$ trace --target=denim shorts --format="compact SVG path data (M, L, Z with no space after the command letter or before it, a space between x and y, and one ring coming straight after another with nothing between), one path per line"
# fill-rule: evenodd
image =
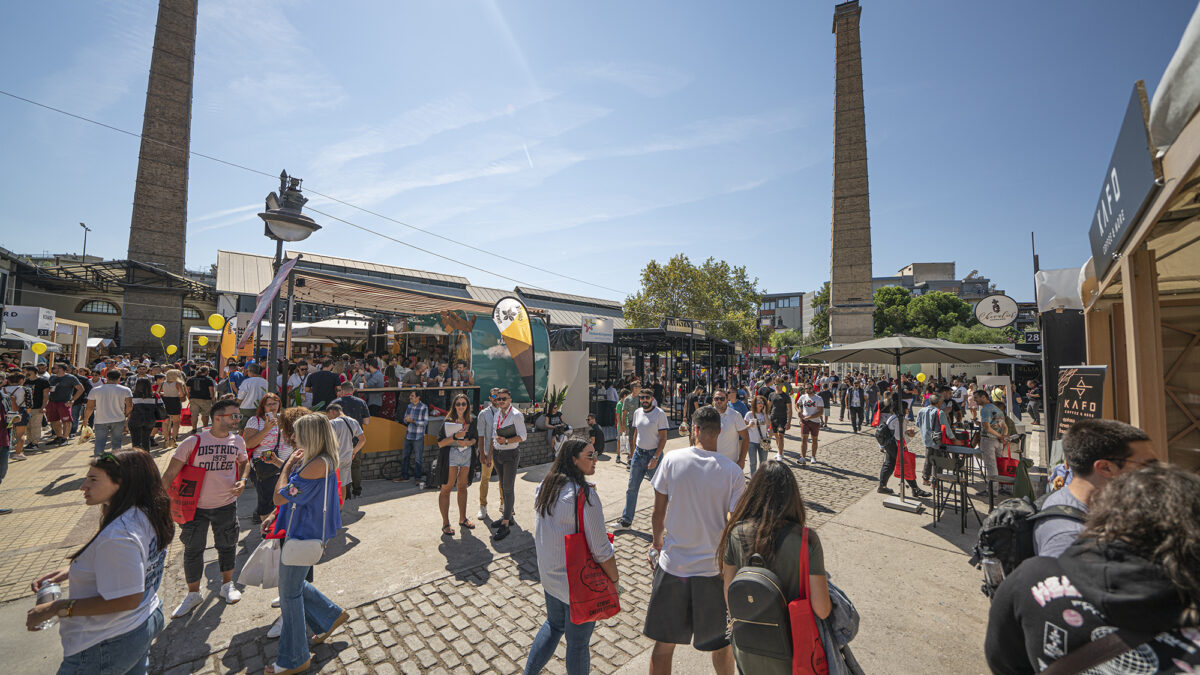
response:
M448 462L447 466L452 467L469 467L471 462L472 447L450 447L448 454Z

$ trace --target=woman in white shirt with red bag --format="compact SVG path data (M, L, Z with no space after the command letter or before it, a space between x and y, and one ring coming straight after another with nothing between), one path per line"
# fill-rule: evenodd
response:
M140 450L102 454L92 460L82 490L86 504L101 506L102 519L99 530L81 549L70 556L70 566L44 575L31 583L35 593L43 584L68 582L69 596L37 605L27 613L27 629L36 631L45 621L58 617L64 658L57 673L123 673L138 675L148 672L150 643L165 623L158 593L167 548L176 533L170 510L170 502L153 459Z

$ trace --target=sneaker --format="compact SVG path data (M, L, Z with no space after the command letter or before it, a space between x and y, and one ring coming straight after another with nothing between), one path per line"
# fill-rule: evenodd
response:
M183 600L171 615L172 619L180 618L189 614L202 603L202 595L198 592L188 592Z
M6 515L12 513L12 509L8 508L0 508L0 515Z
M9 458L13 461L23 461L28 459L26 455L22 453L23 454L14 454Z
M231 581L223 584L220 591L220 596L224 599L227 604L236 604L241 598L241 594Z
M914 497L923 498L931 496L931 492L918 488L913 487L912 492Z
M894 494L894 492L891 488L884 486L878 486L876 492L882 494Z
M622 519L618 521L618 526L623 529L627 529L631 527L631 521L626 520Z
M273 608L279 608L281 604L280 599L278 596L271 601L270 606Z
M282 616L279 616L268 631L266 637L270 639L275 639L280 636L282 629Z

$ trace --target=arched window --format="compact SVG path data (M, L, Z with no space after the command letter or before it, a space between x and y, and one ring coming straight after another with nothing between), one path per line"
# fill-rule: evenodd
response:
M201 319L202 317L201 313L197 309L190 307L184 306L182 312L182 319Z
M86 313L101 314L116 315L120 314L120 310L114 303L103 300L91 300L83 303L77 310L80 313Z

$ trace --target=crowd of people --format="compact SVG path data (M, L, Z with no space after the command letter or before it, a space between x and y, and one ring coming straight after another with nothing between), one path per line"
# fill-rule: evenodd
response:
M95 450L82 489L85 503L102 506L100 527L64 568L33 579L33 590L68 581L69 595L38 603L26 617L31 630L57 617L65 653L61 672L98 672L111 663L120 672L144 672L151 642L165 624L158 592L167 545L178 535L183 547L185 595L169 618L185 617L201 605L205 548L215 547L222 602L233 604L242 598L233 578L238 541L237 500L252 482L256 517L263 537L324 543L342 528L341 505L362 492L358 466L373 405L356 391L369 383L339 374L329 385L309 376L316 411L270 392L258 363L149 363L119 358L76 370L63 364L8 373L0 407L9 423L0 436L0 446L43 452L90 428ZM756 378L695 390L686 398L688 447L666 451L671 425L654 389L631 378L618 393L616 457L629 471L624 507L614 527L631 529L643 481L653 490L648 562L654 570L642 633L652 640L651 673L669 673L676 644L689 644L710 654L716 673L789 673L793 664L748 646L754 626L740 623L730 596L741 569L769 569L784 599L806 597L815 620L833 621L835 605L820 537L808 528L796 469L818 463L818 442L835 406L854 434L872 427L883 454L878 491L890 494L889 479L897 474L918 498L930 496L903 462L919 436L926 459L923 484L938 480L929 463L964 433L978 433L984 468L995 470L996 453L1012 431L1003 397L961 378L923 383L903 374L897 379L814 370L754 373ZM1119 641L1121 658L1165 670L1200 666L1200 580L1194 563L1200 550L1200 477L1158 463L1147 435L1118 421L1078 422L1062 440L1070 480L1037 503L1046 512L1031 528L1033 555L1009 572L993 599L984 653L994 672L1033 673L1075 651L1076 662L1093 657L1093 644ZM567 673L588 672L593 621L572 620L571 570L563 538L582 533L592 560L618 594L623 591L609 527L592 478L609 441L593 415L583 437L563 441L533 499L534 542L547 615L530 648L524 672L541 673L565 636ZM467 508L470 482L480 479L478 521L486 521L490 472L499 473L500 513L491 522L497 542L509 535L517 508L514 483L527 424L506 389L492 389L480 410L463 394L456 395L436 438L437 476L422 476L428 407L414 391L403 416L411 432L403 451L404 480L437 480L443 537L476 528ZM280 643L268 673L301 672L311 664L310 647L328 638L350 615L313 586L313 549L286 545L279 567L279 617L266 634ZM50 422L50 440L29 435L36 413ZM173 452L161 476L151 453L158 446ZM180 430L184 405L192 411L190 432ZM383 370L379 360L366 359L368 376ZM1039 394L1035 384L1022 392L1028 400ZM324 362L315 373L335 373Z

